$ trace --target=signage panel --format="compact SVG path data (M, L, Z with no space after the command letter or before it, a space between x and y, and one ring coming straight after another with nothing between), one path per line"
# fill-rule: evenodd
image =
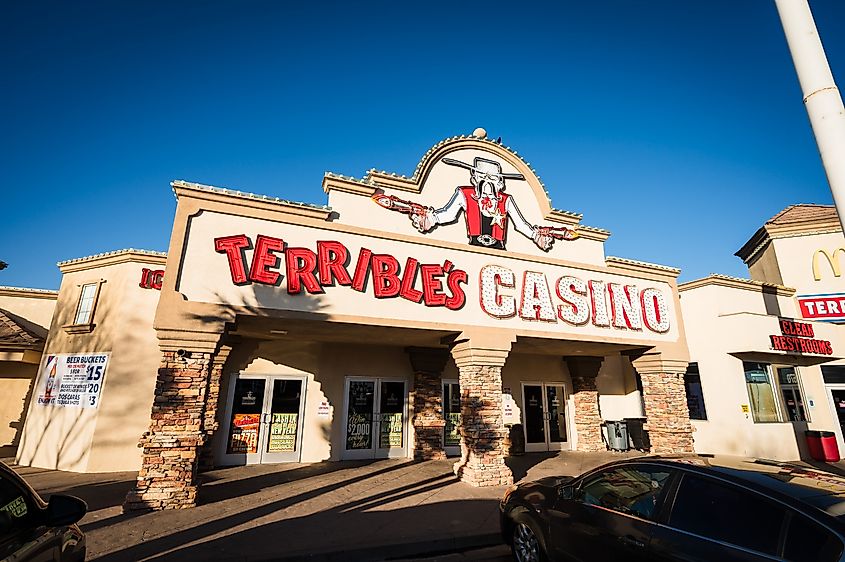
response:
M48 406L88 408L98 408L109 357L109 353L96 353L92 354L70 354L48 355L42 373L40 387L36 401L38 405Z
M828 294L806 295L800 295L796 297L803 318L831 322L845 322L845 293L832 293Z

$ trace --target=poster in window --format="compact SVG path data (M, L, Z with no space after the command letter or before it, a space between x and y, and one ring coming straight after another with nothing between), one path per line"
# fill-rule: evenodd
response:
M350 413L348 419L346 445L347 450L369 449L372 447L371 442L371 423L368 415L356 413Z
M380 448L403 447L403 414L401 413L394 413L382 414L381 419L380 444Z
M444 444L446 446L460 446L460 440L459 427L461 423L461 413L448 413L446 417Z
M267 452L290 452L296 450L297 423L298 417L298 413L273 413L270 431L269 442Z
M98 408L109 358L109 353L94 353L92 354L70 354L48 355L44 364L44 368L40 378L40 385L36 401L38 405L47 406L86 408Z
M228 454L246 454L257 453L258 449L258 438L260 422L260 414L234 414L231 427L231 433L228 450Z

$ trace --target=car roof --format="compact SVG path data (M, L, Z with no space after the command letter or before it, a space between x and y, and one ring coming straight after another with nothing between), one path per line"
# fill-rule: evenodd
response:
M682 455L680 456L656 456L631 459L627 462L640 462L670 464L689 471L712 475L752 488L765 494L799 502L822 510L835 517L845 516L845 477L821 470L791 462L784 462L761 459L728 456Z

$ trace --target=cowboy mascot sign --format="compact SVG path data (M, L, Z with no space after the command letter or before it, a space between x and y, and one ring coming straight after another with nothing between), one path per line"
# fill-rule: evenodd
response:
M438 225L454 223L463 210L470 245L504 250L509 224L513 225L514 229L533 241L541 250L548 251L555 240L575 240L579 234L566 227L548 227L532 225L524 218L515 201L505 190L505 179L524 180L524 175L516 173L503 173L499 162L478 157L471 164L444 157L442 163L470 170L470 186L457 187L452 197L443 207L436 209L400 199L396 196L380 194L373 196L373 200L382 207L407 214L415 228L423 234Z

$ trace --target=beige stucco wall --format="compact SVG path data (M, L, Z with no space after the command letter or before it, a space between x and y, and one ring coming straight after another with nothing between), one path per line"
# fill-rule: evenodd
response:
M51 291L30 290L7 287L0 287L0 309L5 310L36 324L46 329L50 328L51 321L56 305L57 294Z
M42 369L47 355L77 353L110 353L98 409L89 409L38 405L32 400L16 462L23 465L82 472L137 470L140 466L140 451L137 447L138 438L147 429L160 355L152 323L159 295L158 291L138 287L142 268L160 268L164 258L137 256L130 262L126 256L114 255L68 266L64 273L52 325L35 385L35 395L44 383ZM99 293L93 318L94 328L90 333L68 333L64 327L73 323L82 284L104 281Z
M5 455L14 455L20 438L30 390L37 370L37 365L19 362L0 361L0 404L0 450Z
M803 429L834 430L838 424L828 405L819 367L797 367L811 423L754 423L752 414L742 412L742 406L750 403L745 383L742 359L729 353L740 351L768 352L765 342L770 334L779 334L776 316L764 316L774 297L783 317L795 317L796 312L793 298L782 295L764 295L759 288L743 289L712 284L681 291L681 308L684 316L691 361L698 363L708 420L693 420L695 449L700 453L742 455L784 460L794 460L806 455ZM815 323L817 332L836 339L836 330L831 326ZM793 359L785 355L776 358L772 352L767 363L792 365ZM754 342L754 348L742 349L743 343ZM834 352L845 342L838 341L834 343Z
M783 284L796 289L798 294L840 293L845 292L845 276L836 277L834 275L826 258L819 256L818 263L818 271L821 277L818 281L814 279L813 270L813 257L817 250L826 250L831 256L837 248L845 248L845 236L840 232L807 236L796 236L773 239L772 244L778 257L779 271L783 279ZM840 272L845 275L845 256L836 256L840 263Z
M41 350L5 349L0 351L0 430L0 456L14 456L23 430L30 392L38 367L37 363L41 354ZM46 337L56 304L57 295L55 291L25 289L10 287L0 287L0 308L15 316L14 321L30 323L28 327L37 333L41 332Z

